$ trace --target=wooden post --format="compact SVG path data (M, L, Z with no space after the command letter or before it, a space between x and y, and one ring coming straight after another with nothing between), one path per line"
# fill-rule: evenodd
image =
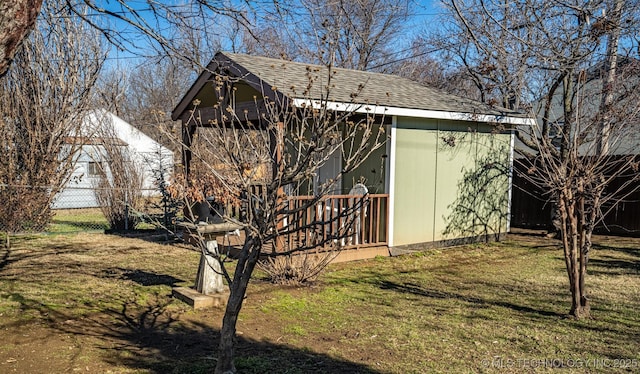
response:
M194 134L196 130L196 126L185 122L183 118L182 129L182 159L185 175L186 182L189 183L190 163L191 165L192 153L191 148Z
M275 129L273 129L270 135L270 145L273 162L272 169L272 180L274 181L280 178L284 166L283 163L284 143L282 139L284 131L284 122L278 122ZM285 250L285 240L287 239L277 233L274 243L273 253L281 252ZM276 209L283 206L285 195L283 187L279 186L276 192ZM279 233L285 229L284 217L281 215L276 216L276 231Z

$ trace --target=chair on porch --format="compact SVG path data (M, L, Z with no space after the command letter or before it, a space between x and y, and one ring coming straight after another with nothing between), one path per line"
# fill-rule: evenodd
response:
M362 201L360 206L354 210L353 217L352 216L353 222L352 226L353 230L353 234L348 236L350 240L354 237L353 243L356 245L363 244L361 243L362 231L362 224L367 214L367 206L366 202ZM349 193L350 196L357 196L363 199L368 193L368 189L363 183L358 183L352 187ZM349 206L354 206L358 203L355 198L349 198Z
M329 202L333 199L329 198L324 202L320 202L317 206L317 220L321 223L322 227L323 237L334 237L341 234L340 244L344 247L346 245L357 245L361 244L363 220L365 219L367 212L367 206L365 201L361 202L357 200L364 197L368 194L368 189L364 184L358 183L350 191L348 195L354 197L346 199L342 197L343 203L334 205ZM344 210L349 210L348 215L342 217ZM346 225L351 225L348 231L345 232ZM334 239L333 242L337 243L339 239Z

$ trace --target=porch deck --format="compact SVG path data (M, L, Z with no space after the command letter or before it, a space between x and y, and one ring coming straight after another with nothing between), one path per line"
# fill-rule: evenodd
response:
M378 256L389 256L388 241L388 194L368 194L363 197L351 195L328 195L313 203L314 196L286 196L287 209L290 213L279 220L280 224L278 230L280 234L273 241L266 243L262 252L264 256L275 255L282 252L301 253L320 253L333 250L341 250L333 262L341 262L372 258ZM239 236L231 235L217 237L219 244L229 250L230 256L238 252L244 240L243 233Z
M358 247L348 247L340 249L336 256L331 263L336 263L354 261L374 258L378 256L389 257L390 253L388 246L384 244L374 246ZM222 250L226 252L229 256L233 257L239 253L244 240L244 235L242 232L240 236L220 237L218 241ZM294 256L312 253L320 255L325 252L335 249L327 245L327 247L320 247L313 249L309 249L298 252L294 252ZM262 257L266 257L273 253L274 243L267 243L263 246Z

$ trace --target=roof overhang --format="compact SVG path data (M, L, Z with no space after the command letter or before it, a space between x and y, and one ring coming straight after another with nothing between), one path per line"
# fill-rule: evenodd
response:
M172 112L171 118L175 121L181 118L183 114L187 111L190 105L200 90L210 81L214 80L216 74L232 77L243 81L264 95L269 97L273 100L283 102L286 98L282 93L273 91L270 85L264 83L260 78L237 63L222 52L217 52L213 58L189 89L177 105Z
M272 90L271 86L223 53L218 52L178 104L172 113L172 120L178 120L187 111L195 97L207 82L213 79L215 74L225 74L242 80L260 92L265 96L284 104L288 101L295 107L311 106L318 109L325 108L336 111L364 114L386 115L392 116L422 118L503 124L514 126L531 126L535 124L535 119L512 112L506 112L502 113L498 110L490 110L494 113L470 113L438 110L418 109L372 104L320 100L316 98L293 98L279 91Z
M292 105L299 107L312 107L316 109L324 108L336 111L366 114L435 119L477 122L495 123L519 126L521 125L532 126L535 124L535 119L527 117L521 117L497 114L483 114L456 112L440 111L417 109L395 107L355 103L348 103L329 101L323 101L301 98L292 99Z

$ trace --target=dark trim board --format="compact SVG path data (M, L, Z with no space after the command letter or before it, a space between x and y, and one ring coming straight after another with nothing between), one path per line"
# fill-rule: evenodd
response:
M503 240L506 238L506 233L498 233L500 234L482 235L478 236L443 240L431 242L427 242L396 246L390 247L389 250L391 256L396 256L418 252L430 249L443 248L477 243L488 242L486 241L493 242Z

